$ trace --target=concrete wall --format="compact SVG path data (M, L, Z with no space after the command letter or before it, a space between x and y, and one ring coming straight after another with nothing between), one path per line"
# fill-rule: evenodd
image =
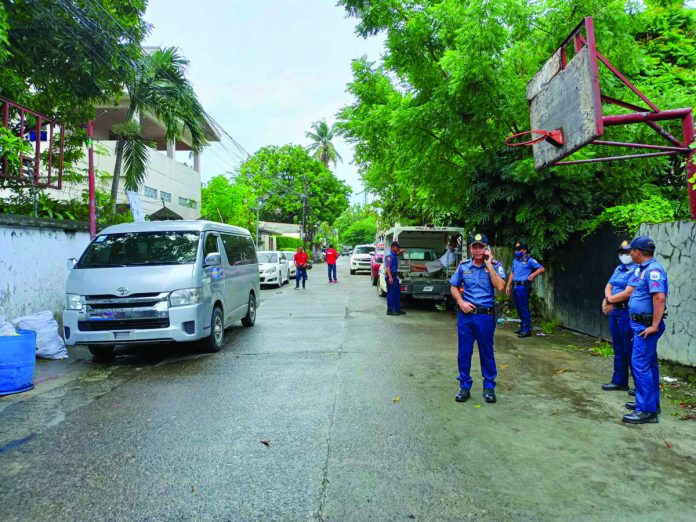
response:
M666 269L669 282L668 309L669 316L666 320L666 332L658 344L658 355L662 358L689 365L696 366L696 221L666 223L651 225L642 224L638 235L647 235L656 242L656 259Z
M44 310L52 310L60 318L64 307L65 297L65 282L68 274L67 259L73 257L79 257L89 242L88 226L79 222L65 222L13 216L0 215L0 314L10 319Z

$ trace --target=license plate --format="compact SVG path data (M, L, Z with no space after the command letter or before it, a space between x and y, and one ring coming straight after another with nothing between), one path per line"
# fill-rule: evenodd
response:
M432 292L434 288L433 286L427 286L423 287L423 292Z
M130 339L131 335L131 331L123 331L121 332L114 332L114 339L117 340Z

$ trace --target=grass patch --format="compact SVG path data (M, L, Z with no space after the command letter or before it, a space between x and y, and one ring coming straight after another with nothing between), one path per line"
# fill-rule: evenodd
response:
M546 335L550 335L555 333L557 331L558 327L558 322L551 320L553 321L544 321L540 324L540 328L542 332Z
M607 340L600 339L595 342L595 344L589 351L594 354L602 357L609 358L614 357L614 351L612 346Z

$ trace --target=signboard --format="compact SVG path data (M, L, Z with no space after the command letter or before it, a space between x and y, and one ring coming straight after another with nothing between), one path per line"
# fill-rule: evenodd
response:
M138 193L134 191L126 191L126 193L130 206L131 211L135 222L145 222L144 214L139 197Z

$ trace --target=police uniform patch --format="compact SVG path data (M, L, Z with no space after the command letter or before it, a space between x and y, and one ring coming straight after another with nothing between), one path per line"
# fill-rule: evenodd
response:
M470 270L463 270L462 273L465 274L471 274L474 273Z
M481 240L482 238L481 234L476 234L474 238L476 240Z
M654 270L650 272L650 280L656 281L660 280L661 276L659 271L658 270Z
M504 278L505 276L504 270L501 264L497 267L497 271L500 276Z
M640 274L640 267L636 267L634 271L635 276L639 276Z

